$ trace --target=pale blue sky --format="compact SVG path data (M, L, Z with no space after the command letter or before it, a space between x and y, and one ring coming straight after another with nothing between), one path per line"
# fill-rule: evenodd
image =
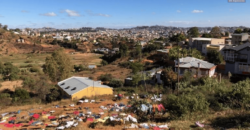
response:
M248 0L244 3L228 3L228 0L0 0L0 23L6 24L11 28L19 27L20 28L30 27L35 28L44 27L67 28L76 28L85 26L90 27L108 27L115 28L132 27L146 25L148 26L155 25L176 26L181 27L202 26L200 27L209 26L246 26L250 27L250 4Z

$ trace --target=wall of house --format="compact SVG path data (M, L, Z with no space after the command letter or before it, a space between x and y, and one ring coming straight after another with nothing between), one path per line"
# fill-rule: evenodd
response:
M231 63L227 62L225 68L225 74L227 74L229 72L233 74L234 72L235 74L235 63Z
M81 99L83 97L90 97L100 95L112 95L113 93L113 89L111 88L95 87L90 87L83 89L83 90L76 93L71 96L72 100L75 99Z
M215 45L224 44L225 43L225 39L212 39L211 42L211 44Z
M250 48L247 47L239 51L238 52L238 53L243 54L247 54L248 55L247 58L248 56L247 62L241 62L244 63L250 64Z
M216 66L212 67L209 71L209 77L211 77L215 74Z

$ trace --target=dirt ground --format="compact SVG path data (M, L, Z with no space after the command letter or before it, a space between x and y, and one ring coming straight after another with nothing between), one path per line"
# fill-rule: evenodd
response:
M24 81L20 80L16 80L18 81L5 81L0 83L1 84L0 91L1 92L6 89L8 89L12 91L16 90L15 89L15 88L20 87L22 87L22 82Z

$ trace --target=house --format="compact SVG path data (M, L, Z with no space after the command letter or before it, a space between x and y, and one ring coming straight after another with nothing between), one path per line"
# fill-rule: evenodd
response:
M95 65L88 65L88 68L91 69L97 68L97 66Z
M197 77L206 76L212 77L214 75L216 67L217 66L213 64L206 61L201 60L193 57L187 57L183 58L180 58L179 61L179 72L178 69L178 60L175 60L175 72L178 72L178 74L183 75L185 71L189 71L190 72Z
M195 48L201 52L202 52L202 49L203 45L208 44L216 45L223 44L225 43L225 39L210 38L190 38L189 41L189 45L191 48Z
M226 73L230 72L230 73L234 74L238 74L249 75L250 73L250 44L249 42L238 46L232 46L225 49L224 50L224 60L226 61L225 72Z
M58 82L58 84L57 84L59 87L63 92L62 96L73 99L80 99L84 97L90 97L100 95L112 95L113 93L113 88L109 87L110 86L103 85L102 86L101 81L94 81L86 77L73 77L66 79L62 81Z
M232 44L235 45L239 45L243 43L248 41L249 36L248 33L242 33L240 34L234 34L230 35L232 36Z
M223 48L227 45L223 44L219 44L217 45L211 44L204 44L202 48L202 54L207 55L207 52L212 51L212 50L220 52L223 56L224 52L223 54Z

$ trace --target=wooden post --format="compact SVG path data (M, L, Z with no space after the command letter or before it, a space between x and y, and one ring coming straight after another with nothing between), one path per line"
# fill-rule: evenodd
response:
M221 73L219 73L219 81L221 84Z

